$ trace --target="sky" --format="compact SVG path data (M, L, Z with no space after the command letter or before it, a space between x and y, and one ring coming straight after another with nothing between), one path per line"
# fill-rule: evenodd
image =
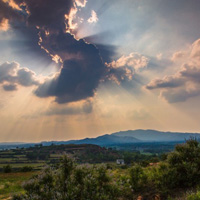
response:
M200 22L200 0L117 0L113 1L107 0L5 0L0 0L0 142L33 142L77 139L102 135L124 130L145 129L154 129L162 131L195 132L200 133Z

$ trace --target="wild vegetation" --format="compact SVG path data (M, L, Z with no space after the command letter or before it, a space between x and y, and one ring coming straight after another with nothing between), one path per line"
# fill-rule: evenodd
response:
M71 158L64 156L58 165L53 167L50 166L45 168L37 175L24 184L24 194L13 195L13 200L87 200L108 200L117 199L121 200L125 199L130 200L136 199L140 196L141 198L149 200L154 199L183 199L194 200L199 199L199 194L198 188L200 185L200 145L198 141L191 139L184 144L176 146L175 150L167 156L166 160L144 167L139 163L132 164L129 166L117 167L113 164L100 164L96 165L82 164L76 164Z
M22 172L34 170L41 170L46 164L53 165L59 163L61 156L67 155L75 160L78 164L87 163L95 164L100 163L106 163L115 162L119 158L123 158L127 164L131 164L131 162L142 162L143 164L159 160L161 156L147 152L141 153L138 151L116 150L115 148L106 148L95 145L87 145L89 144L81 145L73 145L55 145L47 146L37 145L34 147L13 149L0 151L0 171L7 172L13 172L20 171Z

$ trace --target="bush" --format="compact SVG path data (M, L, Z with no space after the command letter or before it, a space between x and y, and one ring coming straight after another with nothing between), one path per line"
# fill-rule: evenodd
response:
M6 173L11 173L12 171L12 169L10 165L7 165L3 167L3 172Z
M33 168L30 166L25 166L21 168L20 171L23 172L29 172L33 171Z
M169 168L171 168L174 172L174 177L176 177L174 181L174 187L181 188L188 188L193 187L199 184L200 184L200 148L199 143L197 140L191 139L186 142L186 144L176 146L175 151L170 154L169 154L167 162L169 163Z
M130 183L132 188L134 192L142 192L146 186L147 178L146 174L144 172L143 168L140 166L138 165L131 168L130 173Z
M88 200L116 200L119 194L118 187L111 183L110 177L108 176L106 166L89 166L85 165L81 166L76 166L74 162L70 159L64 156L57 170L53 170L48 167L44 169L41 173L33 178L29 181L24 184L25 195L18 196L14 196L12 200L48 200L52 199L61 200L69 200L73 199Z
M200 200L200 191L196 192L198 193L195 193L187 195L187 200Z

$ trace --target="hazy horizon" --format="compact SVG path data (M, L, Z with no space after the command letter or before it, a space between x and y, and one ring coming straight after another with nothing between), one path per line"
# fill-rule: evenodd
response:
M117 133L132 131L136 131L140 130L145 131L154 131L164 133L173 133L190 134L200 134L199 132L182 132L176 131L178 132L164 131L159 130L147 129L137 129L133 130L123 130L115 132L110 133L106 133L95 136L79 138L73 138L65 140L47 140L33 141L29 140L31 141L10 141L4 142L6 141L0 141L1 144L6 143L4 144L9 143L35 143L50 142L54 142L67 141L80 140L87 139L87 138L91 139L107 135L111 135Z

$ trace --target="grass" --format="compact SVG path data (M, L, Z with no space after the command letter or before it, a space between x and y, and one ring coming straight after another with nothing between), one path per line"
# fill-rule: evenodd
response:
M21 168L26 166L30 166L34 168L40 168L44 166L45 165L44 161L43 163L9 163L9 165L13 168ZM0 164L0 169L1 169L8 164Z
M63 156L60 154L50 154L50 158L59 158Z
M5 200L12 196L14 194L18 193L23 192L22 183L25 181L29 180L33 175L37 174L37 172L29 172L23 173L19 172L17 173L7 173L9 174L4 173L0 173L0 200Z

